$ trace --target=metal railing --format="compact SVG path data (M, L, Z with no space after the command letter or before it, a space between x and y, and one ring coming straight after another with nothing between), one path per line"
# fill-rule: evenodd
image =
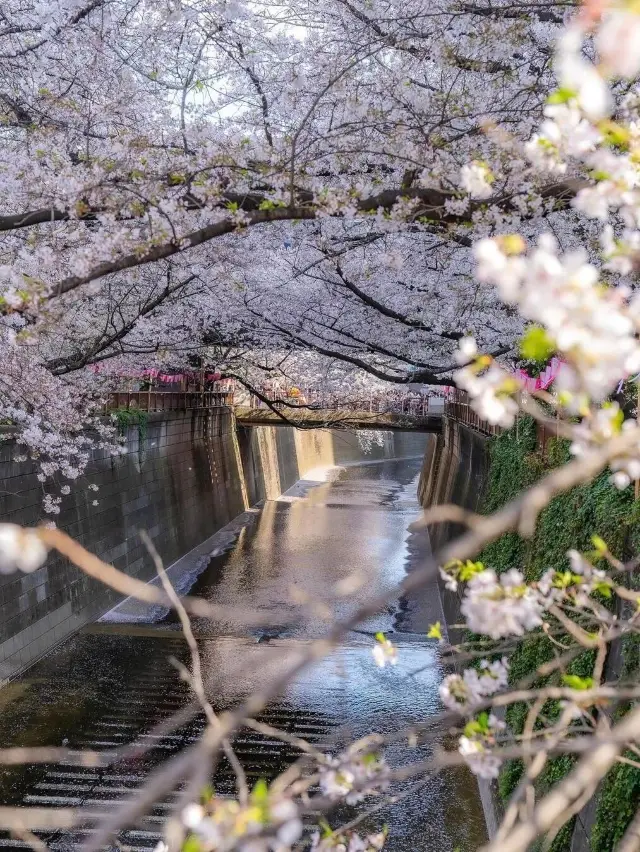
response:
M503 427L489 423L478 416L476 412L471 408L468 395L464 392L456 391L450 401L445 404L445 416L450 418L483 434L490 436L499 435L506 431ZM559 427L549 424L535 422L537 451L543 455L547 453L550 442L560 437ZM516 426L520 418L524 416L521 411L516 416Z
M472 409L466 395L456 394L451 400L446 402L444 408L444 415L485 435L497 435L502 433L503 428L497 425L491 423L479 417L477 413Z
M210 391L189 391L185 392L163 391L139 391L135 392L115 392L110 395L104 411L109 412L120 409L133 409L150 412L155 411L169 411L198 410L224 407L233 405L233 394L229 393Z
M299 407L303 410L333 410L387 414L402 414L420 417L435 413L442 413L444 409L444 401L443 397L416 395L377 395L338 397L318 392L314 393L302 393L298 396L286 397L262 394L269 401L269 405L253 394L247 394L244 400L235 403L254 409L266 409L270 407L281 409L288 407Z

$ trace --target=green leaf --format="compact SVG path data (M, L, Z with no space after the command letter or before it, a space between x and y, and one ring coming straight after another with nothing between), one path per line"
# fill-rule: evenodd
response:
M593 587L593 591L600 593L604 597L608 599L612 597L612 593L610 585L606 580L599 580L594 583Z
M485 710L474 719L470 721L465 725L464 734L469 737L472 737L477 734L487 734L489 731L489 715Z
M464 564L460 564L459 573L459 579L463 582L467 582L477 574L485 570L485 565L481 562L474 562L468 559Z
M547 99L547 104L551 105L567 103L576 98L577 92L574 90L567 87L559 87L558 89L551 93Z
M185 840L182 846L182 852L200 852L201 848L200 840L193 834L189 834Z
M259 779L256 783L252 791L251 796L253 803L259 805L263 805L267 802L269 793L268 782L264 779Z
M598 128L602 134L606 143L612 146L627 150L629 149L630 135L629 130L623 126L611 120L605 120L599 123Z
M602 170L593 170L588 174L593 180L598 181L608 180L612 177L610 174Z
M566 674L561 677L564 684L572 689L583 691L593 688L593 677L582 677L572 674Z
M322 837L324 838L328 838L332 836L334 832L330 825L325 818L321 817L318 820L318 827L320 828Z
M590 538L592 543L598 552L598 553L602 555L608 553L608 547L605 541L599 536L594 535Z
M555 350L555 342L542 327L534 325L528 328L520 344L520 351L523 358L538 362L546 362Z
M205 804L215 797L215 790L211 784L207 784L202 790L200 794L200 800L202 804Z
M443 639L441 625L440 621L438 621L430 625L427 635L427 638L441 640Z

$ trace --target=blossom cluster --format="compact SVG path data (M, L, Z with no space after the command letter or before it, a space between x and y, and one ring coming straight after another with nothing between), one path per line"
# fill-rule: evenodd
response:
M31 573L44 564L48 551L35 529L26 529L11 523L0 523L0 574L8 574L19 570L25 573Z
M565 600L578 607L584 607L596 591L610 598L612 582L606 571L595 567L584 555L571 548L567 553L571 569L560 571L552 569L547 570L537 584L538 591L549 605L553 603L561 603Z
M521 572L516 569L511 569L498 577L493 570L487 569L472 577L467 586L461 606L461 610L471 631L497 639L507 636L520 636L542 624L542 616L546 602L540 592L527 584Z
M605 271L626 277L636 270L640 254L640 128L636 106L637 90L631 90L616 111L610 83L617 78L634 79L640 66L637 36L640 32L640 14L633 4L614 1L598 5L598 14L575 15L558 42L554 64L559 86L547 102L542 123L523 148L534 171L559 176L582 170L588 179L566 184L574 209L603 225L600 241ZM522 236L511 234L483 238L474 247L479 281L494 284L503 302L518 309L519 316L536 327L543 350L557 353L563 362L553 388L559 408L584 419L576 428L572 451L579 455L621 431L637 428L634 422L623 423L618 407L605 402L620 380L636 374L640 369L640 297L625 283L609 284L584 249L561 253L555 238L546 232L529 252ZM456 375L457 384L469 392L474 408L490 422L508 426L513 423L520 386L491 359L478 355L473 340L462 340L458 359L463 365ZM612 463L614 484L623 488L640 475L640 434L638 446ZM461 178L466 191L481 198L482 170L475 161L464 168ZM594 44L600 60L594 65L583 49L596 20Z
M376 635L376 642L372 649L372 653L375 661L379 668L384 668L387 664L396 665L397 661L397 647L387 638L381 632Z
M486 698L506 688L508 681L508 674L509 668L508 661L504 658L491 662L487 660L482 660L477 668L467 668L462 675L454 674L446 676L440 687L440 698L446 707L463 713L472 710L474 706L479 704Z
M555 238L545 233L539 239L537 247L525 256L523 242L508 238L488 238L479 242L475 248L480 279L497 285L503 301L517 306L522 316L543 329L547 336L547 346L561 355L564 363L556 380L555 387L563 403L571 413L577 414L587 410L591 401L602 402L615 388L620 379L640 371L640 347L637 337L640 326L640 298L624 286L602 287L598 270L590 263L584 251L573 251L560 256ZM472 396L478 395L471 381L461 370L460 377ZM500 387L500 375L492 379L492 386Z
M462 189L474 198L483 199L490 197L493 191L492 186L495 179L489 167L484 163L476 161L470 164L463 166L461 170L461 185Z
M497 737L506 727L505 723L493 714L481 713L478 718L465 726L465 733L460 737L458 750L473 773L481 777L489 780L497 778L502 764L500 757L496 754L494 748L497 741Z
M235 800L212 797L205 806L194 804L189 805L182 811L182 823L196 837L203 852L232 852L287 852L302 834L302 823L297 806L291 799L285 798L272 802L261 787L259 794L253 791L250 801L245 807Z
M485 565L481 562L475 562L471 560L462 561L457 559L449 562L439 568L439 572L447 590L456 592L460 583L468 582L471 578L485 570Z
M459 582L465 583L461 612L465 617L467 626L475 633L497 639L509 636L519 636L542 625L544 613L553 605L568 601L582 607L595 592L610 597L612 582L606 571L595 567L587 557L573 549L567 552L570 570L547 569L537 582L527 583L521 571L512 569L500 575L480 562L452 562L439 570L449 590L457 590ZM441 688L441 698L447 707L463 711L471 709L485 697L503 688L507 683L508 661L504 659L494 662L482 661L477 669L467 669L462 676L452 674L446 678ZM593 539L601 556L606 552L606 545L597 536Z
M354 804L369 796L374 795L387 788L388 784L389 767L384 759L372 753L362 754L351 754L347 753L335 757L329 756L325 757L324 765L320 767L320 787L324 795L333 800L344 800L349 804Z

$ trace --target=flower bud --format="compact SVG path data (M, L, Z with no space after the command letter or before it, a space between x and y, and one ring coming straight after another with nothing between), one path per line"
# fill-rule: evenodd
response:
M22 528L18 525L9 523L0 523L0 573L5 574L13 573L16 569L27 573L31 573L44 564L47 556L47 549L35 530Z

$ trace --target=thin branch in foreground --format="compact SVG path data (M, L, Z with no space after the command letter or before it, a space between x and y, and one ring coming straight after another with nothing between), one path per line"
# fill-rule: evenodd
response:
M188 614L168 578L162 561L152 541L146 531L140 531L141 538L153 560L164 589L171 600L178 614L191 656L192 668L191 672L186 671L187 679L205 714L208 724L215 730L219 730L220 724L217 716L207 697L202 674L202 666L199 650L192 629ZM244 806L249 800L249 790L246 775L228 739L222 738L222 748L235 774L239 800ZM208 766L203 754L203 770L195 775L181 799L185 799L184 804L187 804L190 796L196 797L208 780Z
M612 766L627 741L637 740L640 736L640 707L635 707L611 732L616 736L601 742L595 737L593 746L564 780L558 783L535 808L531 817L517 824L507 837L502 839L499 843L493 842L484 847L485 852L525 852L536 838L550 830L558 820L565 821L565 815L570 814L574 806L583 800L588 791L592 793L600 780Z
M175 603L168 594L150 583L146 583L128 575L102 560L61 530L56 528L39 527L34 530L47 548L56 550L87 575L95 579L126 597L132 597L145 603L160 605L173 608ZM184 609L192 615L216 619L228 619L231 609L227 606L218 606L202 599L188 596L181 599ZM233 613L248 626L264 626L271 623L271 618L257 614L255 609L233 608Z

